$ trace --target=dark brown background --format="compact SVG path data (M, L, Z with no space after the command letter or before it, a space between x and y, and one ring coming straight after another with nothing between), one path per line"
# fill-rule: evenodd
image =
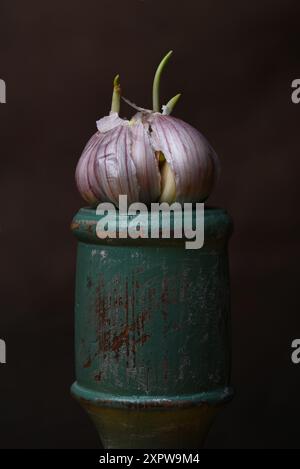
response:
M121 76L124 94L139 105L150 107L152 76L160 57L172 47L174 54L163 80L163 96L167 99L182 90L183 95L175 113L198 128L207 136L220 156L223 168L221 180L210 202L227 208L234 218L236 229L230 245L232 288L233 345L233 383L237 391L235 399L220 416L212 429L208 443L209 448L231 448L300 447L299 429L300 409L300 365L291 365L290 342L300 336L299 281L299 134L300 107L291 103L291 80L300 77L299 30L299 2L284 0L225 1L215 0L156 1L152 0L69 0L33 1L0 0L0 77L7 81L7 104L0 106L1 173L0 264L1 295L0 336L7 341L7 365L0 365L0 448L92 448L98 445L96 433L85 414L69 396L69 387L74 379L73 356L73 305L75 258L75 242L69 230L70 219L83 203L74 186L74 169L82 148L95 129L95 120L107 113L110 103L112 77L118 72ZM131 110L124 104L123 115L130 116Z

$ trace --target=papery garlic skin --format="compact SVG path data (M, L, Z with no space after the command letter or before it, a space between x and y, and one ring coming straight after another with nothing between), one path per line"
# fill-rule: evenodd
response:
M139 112L130 121L121 119L116 112L97 121L98 132L90 140L86 146L80 159L76 171L76 180L79 191L87 202L91 204L98 202L109 201L118 204L119 195L128 195L128 203L139 202L149 203L158 201L171 203L175 201L180 202L202 202L209 196L219 171L219 162L216 154L202 134L191 126L180 119L154 112ZM160 165L157 156L158 151L163 154L166 162Z

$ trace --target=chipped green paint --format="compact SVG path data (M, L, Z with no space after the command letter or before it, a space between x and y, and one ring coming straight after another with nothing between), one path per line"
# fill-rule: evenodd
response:
M102 240L97 237L95 232L97 217L94 209L81 209L73 220L72 229L78 240L75 319L76 351L76 381L71 391L81 402L91 415L96 424L105 447L175 448L179 445L200 445L218 406L231 398L232 391L229 387L230 365L229 280L227 250L227 244L232 228L231 220L225 211L220 209L205 209L205 246L199 250L185 250L184 239L110 239ZM192 407L197 417L193 425L182 418ZM164 427L163 421L170 421L170 435ZM131 433L121 434L126 427L131 428ZM146 421L152 422L150 430ZM152 416L156 412L157 419ZM182 437L187 432L189 436Z

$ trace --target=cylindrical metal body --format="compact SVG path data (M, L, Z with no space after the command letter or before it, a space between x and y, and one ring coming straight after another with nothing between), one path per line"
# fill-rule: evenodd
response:
M73 220L72 229L78 240L75 319L76 349L76 381L72 388L72 393L82 404L95 422L105 448L200 448L217 409L232 396L232 391L229 387L230 367L230 300L227 243L231 230L231 220L225 211L220 209L205 209L205 235L204 246L197 250L185 249L185 239L99 239L96 235L96 225L98 218L94 209L81 209Z

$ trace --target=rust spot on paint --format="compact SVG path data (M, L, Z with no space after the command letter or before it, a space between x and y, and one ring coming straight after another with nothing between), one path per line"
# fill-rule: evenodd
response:
M102 372L100 372L94 375L94 377L95 381L100 382L102 377Z
M150 335L148 334L144 334L136 341L137 345L138 343L142 345L144 345L144 344L150 337Z
M94 223L87 223L86 226L87 231L91 234L93 234L93 230L95 225Z
M83 363L83 368L89 368L91 366L92 360L91 362L91 357L89 356L84 364Z
M145 320L149 313L145 312L140 315L130 324L125 324L123 328L120 333L114 336L112 342L110 349L111 351L115 352L115 358L119 358L120 349L124 346L126 347L126 355L128 356L131 350L134 360L134 356L136 352L136 344L144 345L149 338L151 338L149 334L141 333L144 327ZM137 338L135 333L139 336ZM135 359L134 362L135 365Z
M119 307L123 305L123 300L121 296L115 295L114 298L114 306L119 306Z
M102 351L104 352L108 352L110 349L111 335L111 331L109 330L102 332L102 345L101 343Z
M118 354L120 349L123 345L127 345L129 341L129 329L128 325L126 325L124 330L118 335L113 338L111 349L113 351L117 354Z
M98 354L101 350L104 353L109 350L110 342L110 319L107 314L109 307L109 301L105 294L105 288L103 275L101 273L100 277L99 284L96 289L96 298L95 311L97 323L98 343Z
M112 284L105 284L104 275L101 273L96 290L95 317L97 332L97 337L98 347L95 356L101 354L101 360L106 361L106 367L111 359L111 352L117 361L121 356L126 360L126 367L136 368L136 350L137 346L142 346L149 340L150 335L145 333L145 324L150 314L147 309L137 314L136 307L136 303L140 303L137 299L137 290L140 286L134 276L129 280L125 278L122 282L120 276L116 276Z
M70 226L71 231L73 231L79 228L80 228L80 224L76 222L72 222Z

